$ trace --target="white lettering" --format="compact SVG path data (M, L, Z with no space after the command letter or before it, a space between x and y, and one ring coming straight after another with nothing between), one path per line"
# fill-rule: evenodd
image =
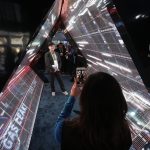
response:
M13 144L13 142L8 140L9 139L4 139L3 143L4 145L3 146L7 149L11 149Z
M3 140L3 144L4 148L8 149L12 149L13 143L17 138L19 133L19 128L13 124L12 124L9 131L8 132L6 136L6 137L8 137Z
M24 105L23 104L19 110L18 110L16 115L15 122L21 126L22 123L26 113L27 109L28 108Z
M27 109L27 107L23 104L18 110L14 119L14 120L17 124L15 125L15 123L12 124L11 123L10 128L7 133L5 137L7 137L3 140L3 144L4 148L8 149L12 149L14 143L15 144L17 139L17 141L19 140L18 137L19 133L19 129L16 125L18 124L18 125L22 126L21 125L24 119Z
M20 117L17 117L16 119L15 117L15 122L19 124L21 127L22 119L21 121ZM17 116L21 115L19 114L17 114Z
M12 131L14 131L17 135L19 131L19 128L14 125L13 123L11 127Z

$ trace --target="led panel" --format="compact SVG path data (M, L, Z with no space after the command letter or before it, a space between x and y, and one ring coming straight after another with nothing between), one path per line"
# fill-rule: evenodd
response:
M147 145L150 140L150 98L141 78L130 55L123 40L120 35L126 33L126 30L123 23L119 17L116 9L112 2L108 0L69 0L68 3L67 12L68 12L67 16L63 16L66 29L71 35L86 58L88 63L89 69L88 67L89 73L100 71L108 73L115 77L119 82L122 87L124 95L128 103L128 112L127 117L131 125L132 133L133 145L137 150L141 150L145 146Z
M34 123L41 94L43 86L43 81L32 71L30 67L26 66L16 72L13 76L8 85L1 95L0 98L0 149L6 150L15 149L20 150L24 150L28 149L29 144L33 128Z

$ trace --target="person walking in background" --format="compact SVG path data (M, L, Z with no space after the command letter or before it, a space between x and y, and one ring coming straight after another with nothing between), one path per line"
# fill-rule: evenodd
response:
M49 51L46 53L45 54L45 62L46 68L50 75L50 82L52 94L52 96L55 96L55 89L54 82L55 78L57 79L63 94L66 95L68 95L68 93L65 89L64 84L61 78L60 72L61 64L61 60L59 55L56 51L55 53L55 45L54 43L50 43L48 46Z
M55 128L55 138L57 142L61 144L61 150L128 150L132 144L131 135L128 123L126 119L127 108L127 104L124 97L120 86L116 79L110 75L102 72L97 72L97 73L90 75L87 79L85 83L81 92L79 100L80 108L80 114L75 118L70 120L69 118L77 96L79 95L79 90L76 81L72 87L69 99L67 101L57 120Z
M72 72L76 69L75 66L75 56L76 50L72 45L68 45L67 50L67 70L70 76L73 77L73 73L75 72Z
M57 49L55 51L59 53L60 55L61 61L62 65L61 63L61 68L60 69L62 70L59 70L63 73L66 73L66 50L64 45L62 44L64 43L60 43L57 45Z

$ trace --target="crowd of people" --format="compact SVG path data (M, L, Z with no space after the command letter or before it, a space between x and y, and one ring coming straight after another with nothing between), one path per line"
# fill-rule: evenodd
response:
M50 81L52 96L55 96L55 86L54 84L55 78L57 79L61 89L63 93L63 94L68 95L68 93L65 88L63 81L61 77L61 74L69 74L71 78L69 79L72 81L74 81L74 78L76 74L76 68L79 67L86 67L86 61L84 57L79 53L79 51L74 48L72 47L74 46L68 45L66 48L63 43L60 43L56 46L53 42L49 42L51 43L48 43L48 52L45 53L45 61L46 69L50 76Z
M54 83L55 79L56 78L59 84L63 94L68 95L68 93L65 89L65 88L62 78L61 80L61 76L60 72L62 67L60 66L62 66L61 63L62 65L61 54L60 53L56 51L56 48L54 43L49 43L48 46L49 51L46 53L45 54L45 62L46 68L50 76L50 81L52 96L55 96L55 87Z
M72 76L73 75L76 68L79 67L87 67L85 58L83 56L78 49L72 46L73 45L68 45L66 46L62 43L60 43L56 46L55 44L55 53L56 51L59 55L61 59L61 66L60 70L62 74L68 74Z

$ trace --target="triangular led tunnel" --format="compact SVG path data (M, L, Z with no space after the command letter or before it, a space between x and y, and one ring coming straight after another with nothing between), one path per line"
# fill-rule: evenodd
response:
M132 44L129 39L123 22L122 22L114 5L111 0L55 0L54 4L47 14L39 27L35 33L26 49L26 54L25 56L0 96L0 112L1 116L0 127L0 133L1 137L0 145L5 149L28 149L40 100L44 84L43 80L39 78L40 74L38 70L33 71L34 68L46 51L43 46L55 39L55 34L57 35L58 31L61 30L63 34L63 38L65 39L83 56L87 66L88 74L100 71L108 73L115 77L120 84L123 90L123 92L128 104L128 111L127 118L131 124L133 131L133 146L138 150L142 149L147 142L149 131L150 133L150 114L149 110L150 106L149 96L144 84L146 83L146 79L144 77L137 58L134 52Z

